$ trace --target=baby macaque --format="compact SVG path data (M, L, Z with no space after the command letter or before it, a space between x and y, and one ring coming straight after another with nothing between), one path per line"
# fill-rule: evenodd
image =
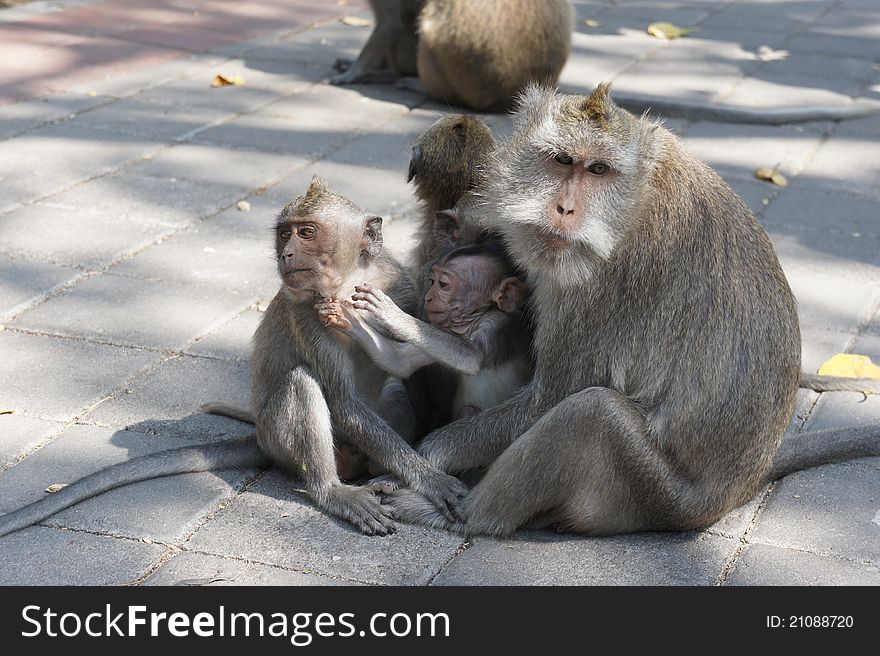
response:
M326 323L348 332L380 368L395 376L406 378L419 368L436 362L458 372L454 387L439 397L450 404L449 417L453 419L469 415L504 401L530 378L529 337L520 312L528 290L498 242L480 242L454 248L437 259L430 268L430 277L424 305L429 323L418 320L402 310L383 291L366 284L357 287L351 301L331 301L315 306Z

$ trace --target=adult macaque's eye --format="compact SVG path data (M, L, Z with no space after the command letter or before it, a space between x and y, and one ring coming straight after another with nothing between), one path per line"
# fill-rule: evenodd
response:
M312 226L303 226L298 229L297 233L300 238L307 240L313 239L317 235L317 230Z
M446 289L449 285L449 283L445 281L441 280L437 282L439 283L438 284L441 289Z
M587 170L590 173L599 176L603 175L608 172L609 168L607 164L600 162L595 162L588 167Z
M574 161L572 157L566 154L558 154L553 158L559 163L565 165L572 165Z
M287 228L280 231L279 235L282 240L286 241L290 239L292 232L289 228Z

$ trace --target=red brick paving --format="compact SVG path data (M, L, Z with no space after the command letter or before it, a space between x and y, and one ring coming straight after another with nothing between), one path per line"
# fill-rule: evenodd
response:
M0 26L0 105L40 97L94 80L100 80L187 55L251 39L267 33L305 26L311 23L367 9L364 0L269 0L110 0Z

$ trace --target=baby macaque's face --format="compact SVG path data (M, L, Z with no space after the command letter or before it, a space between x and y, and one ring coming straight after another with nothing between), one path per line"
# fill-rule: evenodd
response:
M441 328L458 332L454 327L467 324L482 317L485 312L497 304L496 298L505 280L503 265L493 257L481 255L463 255L431 268L430 286L424 300L428 321Z

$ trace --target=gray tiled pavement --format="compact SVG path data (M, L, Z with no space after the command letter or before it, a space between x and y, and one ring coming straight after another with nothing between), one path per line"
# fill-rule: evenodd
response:
M338 88L322 83L336 57L356 55L369 30L331 21L261 36L72 87L44 98L0 105L0 412L0 458L0 511L44 495L43 489L140 453L245 434L238 421L197 415L198 404L212 398L247 404L249 339L276 287L267 230L276 211L317 173L359 204L386 217L389 248L405 258L416 206L404 179L409 145L445 108L439 104L387 86ZM273 470L188 475L138 484L80 504L38 526L0 539L0 561L18 565L2 569L2 584L204 583L209 584L880 584L880 459L865 459L792 475L705 531L593 539L528 531L508 540L463 540L445 533L405 526L388 538L366 538L314 509L292 480ZM578 26L562 85L580 93L609 78L620 91L751 106L779 106L801 102L844 103L855 97L880 103L880 8L870 0L577 2ZM846 349L880 359L880 117L856 121L777 127L668 121L690 150L716 167L754 210L773 240L799 302L807 369ZM802 392L794 424L806 430L880 422L880 397ZM646 24L660 19L701 28L687 39L665 43L643 33ZM755 168L778 165L791 182L784 190L753 178ZM210 89L209 80L219 71L247 78L243 88ZM788 54L771 62L757 56L762 45ZM490 116L496 134L510 130L507 118ZM239 200L249 200L250 211L236 209Z

